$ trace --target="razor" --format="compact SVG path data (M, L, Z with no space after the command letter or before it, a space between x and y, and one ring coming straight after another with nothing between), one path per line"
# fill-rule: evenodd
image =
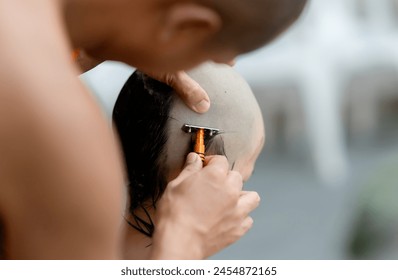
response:
M182 130L187 133L196 135L195 143L193 149L194 152L198 154L201 158L203 163L204 162L205 156L205 138L208 137L213 137L220 133L220 130L216 128L207 127L188 124L185 124L182 126Z

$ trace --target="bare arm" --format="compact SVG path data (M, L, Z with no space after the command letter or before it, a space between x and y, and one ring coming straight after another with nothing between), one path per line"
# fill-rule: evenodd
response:
M119 226L123 204L121 190L123 184L121 166L117 149L108 127L95 103L74 77L78 74L70 59L70 53L55 1L0 0L0 35L2 42L0 49L0 213L4 225L7 256L13 258L40 259L79 258L119 258ZM188 165L185 170L168 188L160 205L163 209L154 243L153 258L203 258L234 241L247 231L251 224L246 215L259 203L256 195L244 207L240 205L241 178L233 172L229 174L225 159L212 161L203 169L197 163ZM203 212L204 201L210 212ZM226 229L232 229L229 235L225 239Z
M0 12L0 34L3 39L0 48L1 62L0 73L0 212L4 226L7 257L32 259L75 258L103 258L107 259L119 257L119 231L122 203L122 170L117 150L109 128L96 104L76 79L77 72L72 64L61 24L53 1L38 1L0 0L2 5Z

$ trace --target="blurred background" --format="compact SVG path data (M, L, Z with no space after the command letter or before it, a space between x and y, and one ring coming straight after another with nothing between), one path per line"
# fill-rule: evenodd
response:
M252 214L255 222L253 229L237 243L212 258L217 259L398 259L398 0L311 0L300 20L287 32L269 45L255 52L239 57L235 67L249 82L261 106L265 122L267 138L265 149L258 159L255 172L244 188L257 190L262 198L261 206ZM117 93L133 69L121 64L108 62L80 77L95 92L106 113L110 115Z

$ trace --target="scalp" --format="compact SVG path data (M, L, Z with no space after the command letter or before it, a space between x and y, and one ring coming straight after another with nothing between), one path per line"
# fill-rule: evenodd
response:
M200 84L209 95L211 102L211 109L205 114L198 114L189 109L177 95L174 95L173 107L170 112L170 119L168 125L168 140L166 146L166 152L168 156L166 165L171 169L182 167L184 156L190 148L190 142L191 136L180 129L186 123L197 125L217 128L221 130L219 137L223 138L226 154L230 167L241 156L253 148L254 142L252 138L257 123L262 123L262 115L258 104L249 86L243 78L229 66L210 63L206 63L195 69L189 72L189 75Z
M216 1L210 0L195 0L217 10L223 21L223 27L221 32L216 35L217 39L212 43L221 44L239 42L237 46L239 52L248 52L261 46L268 43L288 28L301 14L308 0L220 0Z

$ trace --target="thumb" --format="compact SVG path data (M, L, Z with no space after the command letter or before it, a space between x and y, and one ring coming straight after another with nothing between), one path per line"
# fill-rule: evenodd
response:
M183 181L190 176L199 171L203 168L203 164L198 154L191 152L192 153L188 154L186 162L184 167L180 174L174 179L174 183L178 184Z

